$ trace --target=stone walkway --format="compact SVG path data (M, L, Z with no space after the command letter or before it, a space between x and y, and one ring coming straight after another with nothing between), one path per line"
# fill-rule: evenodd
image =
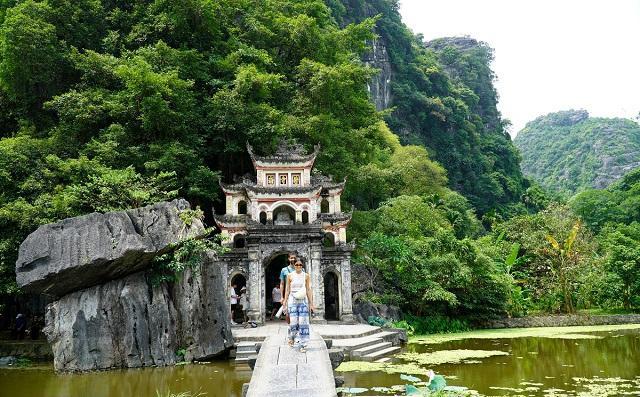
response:
M302 353L287 345L287 327L283 324L274 324L252 329L234 329L234 335L243 334L247 337L257 338L266 335L257 358L247 393L247 397L261 397L276 396L280 397L293 396L318 397L332 397L336 396L335 382L326 344L318 332L319 326L312 326L311 339L306 352Z
M347 324L333 323L331 324L311 324L311 330L325 339L344 339L365 336L368 334L372 334L378 331L379 327L372 326L365 324ZM244 328L240 326L236 326L232 327L232 331L235 342L250 341L255 341L259 342L272 335L279 334L286 335L287 331L287 327L284 321L278 322L269 322L256 328Z

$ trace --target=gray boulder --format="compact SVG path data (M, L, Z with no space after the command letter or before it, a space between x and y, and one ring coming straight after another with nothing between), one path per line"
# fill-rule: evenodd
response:
M353 313L359 323L368 323L368 318L372 316L381 318L391 322L398 321L402 318L402 313L399 307L391 305L377 304L367 301L358 301L353 306Z
M0 367L11 366L15 365L17 362L17 358L13 356L3 356L5 357L0 357Z
M180 350L185 351L184 360L204 360L224 352L233 345L229 321L229 310L226 303L226 294L219 267L214 265L214 256L210 254L196 272L186 270L181 280L173 284L151 285L148 274L140 272L96 286L69 294L47 307L45 332L54 352L54 366L57 371L83 371L114 368L160 366L173 364L183 359L175 353Z
M122 277L146 269L155 256L166 251L172 243L178 242L189 234L196 235L204 230L202 223L196 218L189 227L179 217L180 212L190 208L190 204L185 200L180 199L130 210L103 214L95 213L63 220L56 223L41 226L26 238L20 247L18 259L16 263L16 278L18 285L28 292L43 293L59 297L71 292L76 291Z

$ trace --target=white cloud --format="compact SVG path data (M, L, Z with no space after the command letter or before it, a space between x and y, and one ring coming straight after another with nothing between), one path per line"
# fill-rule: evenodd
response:
M586 108L592 116L634 118L640 110L640 0L597 1L593 0L530 0L520 1L492 0L401 0L401 12L404 22L416 33L422 33L427 41L438 37L468 35L489 44L495 51L494 70L498 78L496 85L500 96L499 108L504 116L513 122L512 136L529 121L542 114L573 108Z

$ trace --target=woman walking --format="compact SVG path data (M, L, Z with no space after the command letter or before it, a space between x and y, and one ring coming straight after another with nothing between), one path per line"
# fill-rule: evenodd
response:
M298 258L295 264L295 271L287 275L287 286L284 301L287 304L286 309L288 311L290 319L289 334L289 346L293 347L297 336L300 346L300 352L305 352L310 337L309 320L310 313L315 310L313 305L312 292L309 275L303 271L303 262Z

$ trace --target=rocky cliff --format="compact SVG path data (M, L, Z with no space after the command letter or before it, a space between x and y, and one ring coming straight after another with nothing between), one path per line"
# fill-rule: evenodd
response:
M589 188L603 189L632 170L640 167L640 125L631 120L616 118L593 118L584 110L570 110L544 115L529 123L520 131L514 141L522 153L522 167L525 174L535 179L545 187L567 194L571 194Z
M391 85L393 74L384 39L374 39L370 45L370 49L365 55L363 60L367 65L380 70L377 74L373 76L367 86L371 100L375 105L377 110L380 111L389 108L392 102L391 89Z
M69 294L47 307L45 332L53 350L56 371L80 371L117 368L159 366L174 364L179 361L203 360L219 354L232 346L233 341L228 321L229 316L225 290L222 286L220 271L210 256L196 272L186 271L181 280L173 285L162 284L157 286L152 285L146 273L140 272L96 286ZM183 351L185 356L177 355L178 351Z
M82 371L115 368L167 365L183 360L206 359L221 353L232 345L225 286L213 253L206 255L197 269L185 271L178 282L155 284L151 282L151 260L188 235L200 233L205 229L197 218L187 226L180 217L180 212L190 209L189 203L181 199L134 210L84 216L41 227L22 243L16 271L19 282L33 291L54 291L59 298L47 307L45 332L53 350L55 369L59 371Z
M176 243L189 234L202 232L205 228L197 218L189 227L179 218L179 213L190 208L189 203L185 200L175 200L130 210L103 214L97 213L66 219L56 223L41 226L27 237L20 247L16 268L16 279L19 286L29 292L33 291L58 296L130 274L147 268L151 260L157 255L166 251L172 243Z

